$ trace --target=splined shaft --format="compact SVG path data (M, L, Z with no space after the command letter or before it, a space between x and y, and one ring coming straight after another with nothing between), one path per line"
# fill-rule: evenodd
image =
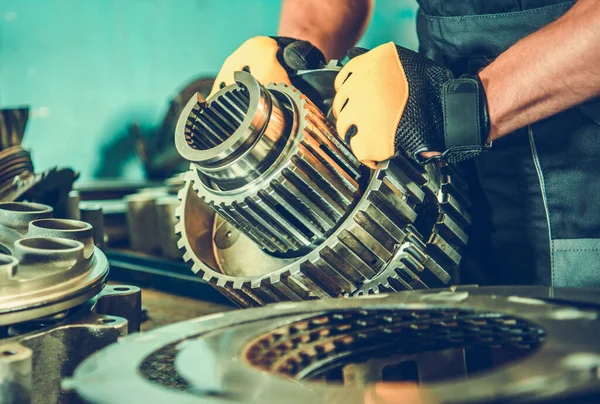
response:
M218 146L228 139L241 125L248 110L249 104L249 98L248 91L244 88L239 88L221 95L211 103L211 108L194 108L186 126L185 138L189 145L196 150L207 150Z
M195 186L198 195L214 210L243 232L266 252L280 256L297 256L307 252L323 241L360 197L359 163L337 136L335 130L322 113L303 95L291 86L281 85L261 86L249 73L236 73L236 84L226 87L205 102L196 97L188 103L178 124L176 135L176 145L181 155L192 162L201 179Z

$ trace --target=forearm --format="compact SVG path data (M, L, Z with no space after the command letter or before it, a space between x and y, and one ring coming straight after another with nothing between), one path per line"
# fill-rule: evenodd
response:
M579 0L568 13L553 23L520 41L501 55L479 74L487 95L491 126L489 141L502 137L520 128L548 117L572 107L600 94L600 8L595 0Z
M354 46L364 31L369 21L373 6L373 0L283 0L278 36L285 36L309 41L323 52L327 60L332 59L341 59L349 48Z

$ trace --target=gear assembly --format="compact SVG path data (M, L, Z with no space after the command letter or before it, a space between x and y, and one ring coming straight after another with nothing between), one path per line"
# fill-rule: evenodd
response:
M177 126L175 141L179 153L191 163L184 188L180 192L179 222L176 227L185 260L191 263L194 272L244 308L280 301L295 301L447 286L457 277L462 250L466 243L469 223L468 202L460 187L460 176L447 164L435 163L423 168L403 156L372 169L361 165L338 136L333 125L311 101L293 86L275 84L264 87L248 73L240 72L235 75L236 83L221 90L206 101L193 97L184 109ZM200 211L214 216L212 254L204 256L194 248L207 229L195 219ZM252 261L234 259L241 256L252 257Z
M173 97L161 122L150 124L136 111L103 147L92 171L70 152L72 168L45 164L40 130L53 134L45 119L59 106L0 108L0 404L195 404L355 403L360 404L588 404L600 402L600 293L600 212L592 198L600 192L600 173L595 162L600 151L600 82L600 52L597 48L600 13L592 0L564 0L472 2L419 0L419 9L402 9L417 20L419 52L364 32L371 15L377 26L389 12L372 0L283 0L277 11L280 35L251 37L228 56L217 73L189 79ZM83 132L111 128L98 101L88 115L80 108ZM216 20L247 9L219 11L221 4L203 10ZM7 22L33 16L22 10L4 15ZM131 158L145 179L130 179ZM352 47L358 43L383 43L370 49ZM173 30L184 36L189 28L183 24ZM246 23L260 25L260 19L243 17ZM566 78L564 60L573 60ZM207 37L193 45L204 50ZM192 65L198 49L183 64ZM141 92L155 97L150 85Z

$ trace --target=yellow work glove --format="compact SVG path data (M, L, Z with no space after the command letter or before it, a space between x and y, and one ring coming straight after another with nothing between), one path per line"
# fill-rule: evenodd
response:
M245 42L226 59L216 79L209 97L224 87L234 83L234 72L243 70L252 74L261 84L265 85L272 82L290 84L289 74L297 70L311 69L319 67L325 63L323 54L308 42L285 37L274 37L260 36L251 38Z
M421 152L444 152L441 157L452 163L472 157L485 149L480 138L487 138L483 114L487 112L487 106L483 103L477 78L454 79L452 73L446 68L419 54L391 43L386 43L351 59L338 74L335 81L336 94L333 104L333 110L339 135L345 138L357 158L366 165L373 167L378 163L403 153L422 162ZM452 98L452 93L458 84L448 88L448 83L467 83L468 89L475 88L473 98L477 105L461 105L461 98ZM465 121L474 123L466 129L460 125ZM451 140L445 139L445 129L453 136ZM444 104L446 91L450 93L448 104ZM444 116L450 117L449 125L445 125ZM449 115L444 115L448 106Z

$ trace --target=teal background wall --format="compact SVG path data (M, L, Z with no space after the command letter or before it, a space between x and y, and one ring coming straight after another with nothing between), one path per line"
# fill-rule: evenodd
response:
M143 178L143 172L128 143L127 129L130 123L137 122L144 129L150 129L159 124L168 106L168 102L178 89L195 77L216 74L223 60L244 40L254 35L275 35L281 6L278 0L0 0L0 106L8 107L26 104L31 106L31 116L24 144L33 150L33 157L37 170L56 165L67 165L79 170L86 179L99 176L122 176L134 179ZM416 0L378 0L371 24L359 45L369 48L391 40L414 49L417 45L415 25Z

